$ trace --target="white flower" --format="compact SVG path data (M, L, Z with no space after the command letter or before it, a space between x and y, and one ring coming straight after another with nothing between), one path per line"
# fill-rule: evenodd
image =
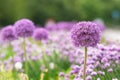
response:
M97 78L97 80L102 80L99 78Z
M21 62L17 62L16 64L15 62L15 68L18 70L22 69L22 63Z
M113 78L112 80L119 80L117 78Z
M52 61L49 65L50 69L54 69L55 65Z

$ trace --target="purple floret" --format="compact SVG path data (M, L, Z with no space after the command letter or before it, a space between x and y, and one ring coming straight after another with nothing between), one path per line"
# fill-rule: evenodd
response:
M22 20L18 20L17 23L16 21L14 25L15 29L15 34L19 37L25 37L23 38L27 37L31 37L33 34L35 28L34 24L31 20L25 19L20 19Z
M93 47L97 45L97 44L100 40L100 30L98 25L92 22L87 21L89 22L84 21L82 22L80 22L74 25L71 31L71 37L73 42L76 47L82 46L83 47L89 47L89 46Z
M48 38L48 31L46 29L42 28L38 28L36 29L35 30L33 36L34 39L38 41L45 40L49 39Z

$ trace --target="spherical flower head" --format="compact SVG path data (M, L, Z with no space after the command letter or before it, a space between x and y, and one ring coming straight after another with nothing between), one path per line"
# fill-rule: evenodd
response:
M20 19L22 20L18 20L17 23L16 21L14 25L15 29L15 34L19 37L25 37L23 38L27 37L31 37L33 35L34 29L35 28L34 24L31 20L25 19Z
M48 31L46 29L42 28L39 28L35 29L33 36L33 37L36 41L47 40L48 38Z
M71 30L71 37L73 42L76 47L82 46L83 47L93 47L97 45L97 44L100 40L100 29L97 24L96 24L92 22L91 22L87 21L89 22L84 21L82 22L78 22L80 23L75 24Z
M15 36L15 34L13 26L9 25L10 26L6 26L6 27L2 29L1 33L1 37L3 41L12 41L18 38Z

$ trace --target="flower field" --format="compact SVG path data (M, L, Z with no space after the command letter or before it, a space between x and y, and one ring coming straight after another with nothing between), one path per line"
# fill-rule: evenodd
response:
M120 44L115 41L110 40L106 37L108 36L103 36L105 31L107 30L107 27L100 21L84 21L78 22L74 21L68 22L58 22L56 23L52 21L49 21L44 27L44 28L40 26L35 26L35 24L30 20L26 19L23 19L16 21L13 25L9 25L5 27L0 30L0 80L120 80ZM86 64L85 62L86 59Z

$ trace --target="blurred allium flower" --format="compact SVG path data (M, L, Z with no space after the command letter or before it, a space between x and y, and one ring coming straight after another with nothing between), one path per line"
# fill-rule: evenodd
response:
M15 29L15 34L19 37L25 37L23 38L28 37L32 36L32 35L34 31L34 29L35 27L33 22L27 19L20 19L22 20L18 20L17 23L16 21L14 25Z
M36 28L38 29L35 29L33 36L34 39L38 41L43 40L47 40L48 38L48 31L46 29L40 28Z
M8 26L6 26L6 27L2 29L1 33L1 37L3 41L11 41L17 39L16 35L15 37L14 28L10 25Z
M56 30L56 24L54 20L48 20L45 25L45 28L50 31Z
M87 76L86 80L92 80L92 76Z
M104 31L106 27L104 23L101 19L95 19L93 22L97 24L102 32L103 31Z
M59 75L60 77L64 77L66 75L62 72L60 72Z
M58 29L61 30L71 30L71 29L76 22L75 21L73 22L59 22L56 24Z
M82 46L86 47L91 46L93 47L97 45L97 44L100 40L100 30L98 25L92 22L87 21L89 22L82 21L84 22L80 22L74 25L71 31L71 37L73 42L76 47Z

